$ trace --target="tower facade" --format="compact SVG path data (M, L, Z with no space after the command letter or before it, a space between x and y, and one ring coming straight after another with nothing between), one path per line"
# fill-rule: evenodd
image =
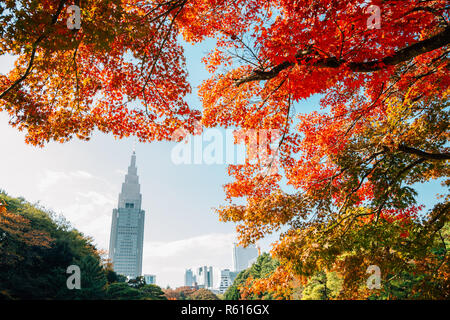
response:
M144 227L145 211L141 209L142 196L140 193L140 186L137 173L136 160L136 155L134 151L130 163L119 197L117 209L113 209L109 253L109 257L112 263L115 272L133 278L142 275L143 238L144 232Z
M195 277L197 284L199 288L213 288L213 267L202 266L197 269L197 273Z
M229 270L230 269L223 269L225 270L221 270L221 280L220 284L219 291L220 294L224 294L226 291L233 283L238 274L238 272L234 272Z
M187 286L191 287L195 286L196 282L196 278L193 271L190 269L186 269L185 272L184 285Z
M244 248L245 247L238 246L235 242L233 249L233 257L234 271L239 272L246 269L251 266L252 263L256 261L258 254L259 250L258 249L254 244L250 244L250 245Z

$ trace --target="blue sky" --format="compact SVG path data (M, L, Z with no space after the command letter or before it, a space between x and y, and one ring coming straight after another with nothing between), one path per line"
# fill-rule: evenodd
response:
M146 212L144 243L143 273L156 274L158 285L175 287L183 285L184 269L211 264L215 269L215 286L219 286L218 279L220 269L231 268L232 244L235 238L234 225L220 222L212 209L224 203L223 185L230 180L226 165L175 165L171 160L171 153L175 145L169 141L136 145L138 173L140 177L143 208ZM39 202L44 206L65 216L74 226L85 234L93 237L98 247L104 249L108 248L112 209L117 205L117 199L133 149L133 139L115 140L113 136L96 133L89 142L74 140L66 144L50 143L43 148L37 148L24 144L24 134L8 125L8 115L0 112L0 187L13 196L22 196L32 202ZM197 86L209 76L200 60L215 44L211 40L196 46L185 45L189 78L194 91L187 99L190 105L200 109L200 102L196 93ZM419 202L432 206L440 185L436 182L419 187ZM316 108L318 99L315 97L296 106L297 112L307 112ZM0 60L0 72L5 73L12 67L13 57L2 56ZM275 235L258 243L264 251L268 251Z

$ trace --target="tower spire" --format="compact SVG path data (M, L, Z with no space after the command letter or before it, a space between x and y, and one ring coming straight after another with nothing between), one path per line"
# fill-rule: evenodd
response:
M131 173L137 175L137 170L133 170L136 169L136 154L134 150L131 157L131 161L129 169L128 167L128 171L129 175Z

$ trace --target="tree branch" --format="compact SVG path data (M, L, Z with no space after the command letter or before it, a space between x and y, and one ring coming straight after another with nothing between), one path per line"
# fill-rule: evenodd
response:
M400 145L397 150L407 153L416 155L421 157L424 158L432 160L446 160L450 159L450 153L431 153L425 152L421 150L410 147L404 145Z
M34 61L35 56L39 43L42 41L48 36L48 32L44 32L43 34L39 36L33 44L32 46L32 50L28 66L24 74L19 78L7 89L0 94L0 99L1 99L11 91L18 85L23 81L24 81L31 71ZM56 13L52 16L50 27L54 25L57 21L67 0L61 0L59 3Z
M450 44L450 27L446 27L443 31L432 37L418 42L397 51L392 55L379 60L364 62L350 62L334 57L320 59L313 62L313 66L328 68L338 68L346 64L353 72L371 72L383 69L386 66L392 66L407 61L420 55L437 49ZM245 83L255 81L268 80L274 78L282 71L298 63L311 61L315 57L306 57L315 51L308 49L300 52L296 55L296 61L292 62L286 61L280 64L267 71L255 69L247 76L236 80L235 85L239 86Z

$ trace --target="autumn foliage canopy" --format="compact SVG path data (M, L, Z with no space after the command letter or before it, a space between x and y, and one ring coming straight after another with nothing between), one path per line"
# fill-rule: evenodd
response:
M251 130L278 130L282 135L267 138L278 145L272 155L278 159L276 172L269 169L273 162L253 161L228 167L233 181L225 186L229 205L217 209L220 219L236 223L242 244L254 242L273 232L282 232L272 251L281 264L271 278L253 284L253 290L272 290L278 297L289 298L291 281L303 281L322 270L337 272L343 277L343 297L367 297L370 293L364 288L367 266L379 265L385 282L399 274L426 274L416 284L428 298L448 296L450 285L450 264L441 230L448 223L450 208L448 195L442 195L437 205L428 211L417 201L416 184L438 180L448 187L449 159L449 50L450 34L448 1L394 0L271 0L265 1L243 0L117 0L44 0L3 1L0 5L0 54L18 55L14 70L0 78L0 110L10 113L12 125L27 133L27 143L42 145L51 140L66 141L74 136L87 140L95 129L121 137L135 135L142 141L167 140L181 126L191 131L199 119L205 127L230 127L245 132ZM181 39L195 45L209 38L215 38L217 45L203 60L211 76L202 83L199 93L203 105L200 112L183 99L190 91ZM68 30L66 8L72 3L81 7L82 27L78 30ZM315 112L303 112L300 103L312 97L320 98ZM236 198L244 198L245 205L235 203ZM378 8L380 15L377 23L374 8Z

